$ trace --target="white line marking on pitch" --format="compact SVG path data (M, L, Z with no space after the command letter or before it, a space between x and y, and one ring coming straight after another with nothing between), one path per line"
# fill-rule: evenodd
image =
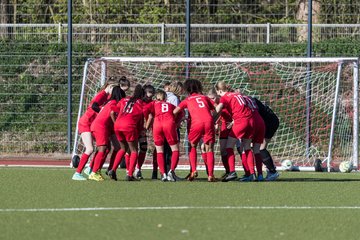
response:
M0 209L0 213L11 212L65 212L88 211L128 211L151 210L177 210L200 209L214 210L212 209L219 210L228 210L226 209L234 210L238 209L239 210L315 210L324 209L322 210L331 209L347 209L354 210L359 209L360 211L360 206L179 206L157 207L105 207L83 208L44 208L22 209Z

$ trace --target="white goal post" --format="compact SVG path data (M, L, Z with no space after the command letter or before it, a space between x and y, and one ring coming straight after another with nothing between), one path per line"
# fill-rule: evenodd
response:
M133 85L149 83L160 90L165 82L184 81L187 74L203 83L204 89L204 94L220 80L225 81L235 89L239 88L244 94L256 97L271 107L280 119L280 127L268 147L274 159L278 163L288 158L301 170L314 170L314 163L318 158L326 165L328 172L333 167L337 167L341 161L352 161L356 170L358 166L358 58L194 58L172 57L104 57L89 60L85 63L83 79L79 105L78 118L83 114L92 98L107 79L113 76L127 76ZM73 156L81 154L83 147L76 127L73 151ZM186 160L185 151L187 146L182 133L182 155ZM216 154L216 166L221 166L220 156ZM149 164L152 160L148 156L145 164ZM216 146L217 154L220 149Z

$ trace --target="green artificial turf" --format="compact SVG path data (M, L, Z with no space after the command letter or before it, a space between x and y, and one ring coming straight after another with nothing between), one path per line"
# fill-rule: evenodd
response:
M315 173L283 172L277 182L246 183L234 182L224 183L220 182L208 183L204 172L200 172L200 180L193 182L186 181L173 183L150 180L151 171L145 171L143 176L147 179L140 182L124 182L124 170L119 170L118 176L120 181L93 182L93 181L78 182L70 180L74 170L59 168L5 168L0 168L1 189L0 194L0 239L358 239L357 227L360 216L360 175L356 173ZM178 175L185 176L187 172L178 171ZM220 176L221 172L215 174Z

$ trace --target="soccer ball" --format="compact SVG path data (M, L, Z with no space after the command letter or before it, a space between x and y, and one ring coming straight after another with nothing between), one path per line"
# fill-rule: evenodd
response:
M284 160L281 162L281 166L283 170L287 171L291 171L293 167L293 164L291 160Z
M344 173L348 173L352 171L353 169L353 163L350 161L343 161L345 162L341 162L339 166L339 168L340 172Z
M77 168L79 164L80 160L80 157L78 155L74 155L72 158L72 166L73 168Z

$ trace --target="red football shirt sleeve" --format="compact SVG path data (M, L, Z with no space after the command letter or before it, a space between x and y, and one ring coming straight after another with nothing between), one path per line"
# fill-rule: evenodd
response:
M184 109L187 108L187 103L186 99L182 101L178 106L182 111Z
M93 97L92 103L99 103L97 104L102 105L107 99L107 92L106 94L105 90L100 91L94 98Z
M209 97L205 96L205 100L207 103L209 107L209 110L214 110L215 108L212 102Z
M225 108L229 105L228 104L224 96L220 98L220 102L218 103L222 103L224 108Z
M143 113L146 119L147 119L150 113L153 113L154 103L154 101L150 102L152 103L146 104L143 108Z
M119 107L115 104L111 106L111 111L116 112L114 113L119 113Z

